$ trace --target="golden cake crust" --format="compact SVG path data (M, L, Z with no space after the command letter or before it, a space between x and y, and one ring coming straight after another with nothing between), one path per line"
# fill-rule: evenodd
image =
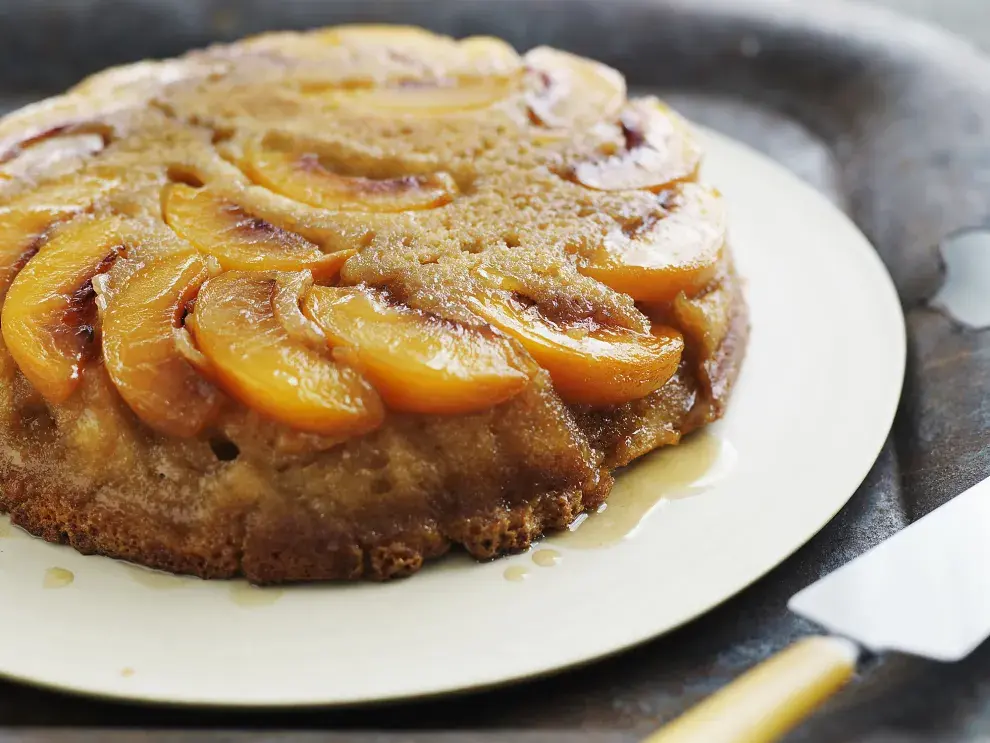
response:
M614 469L721 416L744 355L749 321L726 239L720 196L696 180L700 153L685 122L654 99L627 100L621 75L601 65L545 48L521 56L498 39L455 40L407 28L343 27L298 34L270 34L164 61L110 70L0 121L0 296L4 297L0 362L0 508L27 530L48 540L157 568L209 578L244 576L256 582L403 577L458 544L480 560L519 550L605 501Z

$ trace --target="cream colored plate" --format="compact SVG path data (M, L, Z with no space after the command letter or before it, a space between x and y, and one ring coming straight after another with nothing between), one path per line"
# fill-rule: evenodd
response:
M600 657L668 631L710 609L774 567L821 528L850 497L874 461L891 425L901 386L905 353L904 322L892 284L872 248L850 222L817 193L765 158L722 137L707 135L706 178L722 189L729 203L732 240L751 306L753 330L748 357L726 420L685 449L661 452L622 475L605 512L591 517L572 535L549 539L532 552L482 565L454 555L409 580L382 585L316 586L273 591L169 577L42 543L0 523L0 637L0 672L14 678L94 694L167 702L232 705L338 704L426 695L519 679Z

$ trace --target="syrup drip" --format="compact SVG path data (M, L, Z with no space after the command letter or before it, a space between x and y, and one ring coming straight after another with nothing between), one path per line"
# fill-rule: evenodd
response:
M710 489L730 473L737 460L736 448L707 429L684 438L680 445L662 448L646 456L626 469L616 480L616 484L607 502L592 514L582 514L569 526L567 531L551 538L555 544L569 548L582 549L609 547L633 536L649 515L668 501L696 495Z
M551 549L541 549L533 552L532 559L535 564L540 567L552 567L559 563L561 559L561 555L558 551Z
M512 582L522 582L526 580L529 574L528 568L521 566L510 566L505 570L503 575L506 580Z
M45 573L43 581L43 589L58 589L67 587L73 583L75 577L72 572L63 568L55 567L48 569Z

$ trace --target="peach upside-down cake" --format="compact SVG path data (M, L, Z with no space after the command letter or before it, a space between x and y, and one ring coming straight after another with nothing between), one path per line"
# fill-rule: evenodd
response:
M111 69L0 121L0 509L35 536L148 566L208 578L243 576L257 583L334 579L383 579L410 574L454 546L481 560L516 551L604 503L613 482L611 471L720 417L743 356L749 322L727 244L721 195L698 179L701 150L686 121L655 98L627 98L623 76L602 64L544 46L521 54L495 37L453 39L406 27L345 26L302 33L272 33L163 60Z

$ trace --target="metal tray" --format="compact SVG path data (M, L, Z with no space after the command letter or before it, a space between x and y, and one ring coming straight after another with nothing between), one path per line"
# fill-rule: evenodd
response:
M271 28L299 28L352 20L416 23L456 35L481 32L502 36L521 48L547 43L602 59L626 73L632 85L658 90L691 117L762 149L823 190L851 215L876 246L894 278L907 312L910 344L905 393L893 433L868 479L834 521L801 551L750 589L700 620L624 655L549 679L454 699L367 710L258 714L181 711L109 704L0 683L0 741L46 741L61 738L50 726L141 728L119 740L200 740L200 733L154 734L157 728L349 729L339 740L398 741L437 740L436 730L447 730L451 740L518 740L631 741L701 698L758 660L811 628L784 610L788 595L990 474L985 432L989 418L990 335L964 329L926 304L944 276L938 246L956 231L986 224L990 202L990 62L957 39L896 16L860 7L761 0L349 0L320 2L303 0L16 0L0 3L0 111L61 89L110 64L178 53L188 48ZM800 741L978 740L990 727L990 646L960 664L946 667L894 656L867 667L848 691L791 738ZM422 730L414 735L369 731ZM270 740L269 732L244 739Z

